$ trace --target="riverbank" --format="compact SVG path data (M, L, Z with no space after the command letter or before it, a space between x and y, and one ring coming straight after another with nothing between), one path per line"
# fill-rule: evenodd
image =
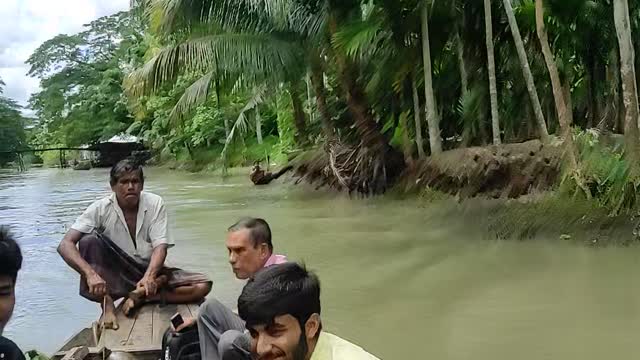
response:
M475 225L484 238L491 239L524 241L540 236L592 246L626 246L638 242L638 237L633 233L636 222L632 208L614 210L602 197L603 193L614 192L616 184L611 184L607 177L608 167L612 165L600 148L583 147L583 164L599 163L599 169L587 168L583 174L590 175L587 184L593 191L592 197L588 198L577 192L575 187L562 171L558 142L544 149L538 140L526 143L506 145L498 148L494 147L472 148L447 152L441 157L416 163L412 171L406 171L384 197L395 199L413 200L417 199L426 206L436 206L442 210L440 217L444 221L453 218L464 218ZM285 182L305 186L305 191L336 192L335 180L328 180L323 150L317 149L308 151L290 162L297 168L295 174L287 176ZM189 163L165 162L157 167L176 171L195 172L213 176L243 176L248 179L251 168L247 166L224 168L214 163L195 169ZM280 164L273 162L271 169L276 170L288 162L280 160ZM361 196L353 191L349 196L357 198ZM594 153L600 158L593 161Z
M631 214L611 216L607 210L596 206L590 201L567 198L555 192L547 192L511 200L478 198L461 200L446 194L433 191L426 191L419 195L422 207L436 207L441 210L438 215L440 221L445 222L455 219L462 222L468 231L477 231L485 240L531 241L537 239L554 239L559 242L575 243L591 247L628 246L640 243L633 231L637 222Z
M624 161L615 146L616 142L590 133L578 133L575 138L580 150L581 173L583 182L582 188L563 170L561 144L558 140L545 145L536 140L523 143L498 146L476 147L446 151L441 155L416 161L401 174L383 197L408 200L418 199L427 206L437 206L442 209L442 219L463 217L480 226L476 230L489 239L528 240L541 234L545 237L578 242L593 246L628 245L639 241L634 233L635 192L626 188L634 184L625 177ZM270 171L276 171L288 163L295 167L294 173L286 176L286 183L309 184L304 191L346 191L343 182L348 181L348 174L344 173L338 178L332 163L323 148L309 149L291 160L279 150L276 138L267 138L263 144L244 144L225 168L216 149L169 157L158 154L150 164L161 169L219 177L243 177L248 180L253 162L270 159ZM357 191L350 191L350 197L360 197ZM588 196L582 193L584 187L590 190Z
M639 242L633 231L637 221L630 213L611 215L607 209L600 207L591 200L569 197L558 189L535 193L514 199L496 199L484 197L466 198L427 188L420 191L408 191L404 186L398 186L378 198L404 202L422 208L438 208L439 212L430 214L439 222L446 223L455 219L486 240L529 241L542 238L583 245L600 247L633 245ZM335 190L326 187L322 188L300 181L296 176L289 175L267 187L255 187L256 193L269 192L269 187L278 187L282 184L295 185L291 190L320 195L339 194ZM210 169L197 172L198 176L218 178L249 178L251 167L234 167L227 169L226 176L221 169ZM155 168L159 170L170 170L178 173L192 173L166 164ZM354 193L350 196L345 194L344 198L353 200L363 198Z

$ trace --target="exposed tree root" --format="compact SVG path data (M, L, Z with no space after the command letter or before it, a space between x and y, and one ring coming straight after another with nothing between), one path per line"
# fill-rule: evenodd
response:
M327 143L323 151L317 150L307 153L292 162L298 182L303 181L318 185L318 187L328 186L332 188L350 193L354 192L366 195L372 195L384 193L388 188L394 184L404 167L401 155L391 149L388 151L374 152L362 146L350 146L335 141Z
M406 191L413 191L428 187L465 198L479 196L515 198L529 193L535 189L547 189L558 183L561 171L562 147L560 142L546 145L537 140L524 143L451 150L416 163L415 167L400 172L404 167L404 161L395 154L392 159L373 155L361 147L352 147L337 143L328 144L323 151L316 150L294 160L293 163L298 180L316 184L320 187L326 186L351 193L356 192L367 195L382 193L396 184Z

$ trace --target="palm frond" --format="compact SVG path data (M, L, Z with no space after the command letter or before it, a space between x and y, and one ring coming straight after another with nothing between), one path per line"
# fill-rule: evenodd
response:
M289 0L225 0L203 1L167 0L156 0L148 8L148 14L154 29L164 33L170 33L180 27L188 27L198 23L217 24L227 31L236 32L260 32L291 31L303 15L309 18L310 12L299 3Z
M183 121L185 116L198 106L204 103L208 99L214 78L215 72L212 71L204 75L193 83L193 84L186 89L181 97L174 107L169 115L169 121L174 122L179 121Z
M224 147L222 151L221 156L226 167L227 152L229 147L237 136L242 136L247 133L249 126L248 118L246 114L264 102L267 90L267 86L261 85L254 88L253 93L239 114L238 117L228 135L226 139Z
M375 20L365 20L345 26L333 36L332 43L334 47L343 51L350 57L355 59L362 58L367 58L373 56L380 49L386 48L380 45L386 40L390 38L390 33L383 31L383 25L381 21Z
M309 40L315 41L324 40L321 36L324 36L329 17L329 6L328 2L324 1L321 6L314 12L308 10L302 7L297 7L290 12L289 19L289 30L300 35Z
M313 10L309 7L297 1L285 0L225 0L221 1L215 1L210 9L207 22L221 25L229 31L270 32L294 33L305 38L315 38L324 31L329 8L327 2L323 2Z
M199 6L197 2L182 0L152 0L146 7L146 16L150 19L151 29L157 32L163 32L168 33L174 30L174 25L180 16L186 15L189 11L189 9L193 10L195 6ZM204 4L200 4L201 7Z
M224 6L218 6L213 11L217 10L216 19L227 23L231 19L253 18L255 22L269 22L274 28L282 30L288 26L288 15L296 6L295 2L288 0L228 0ZM236 24L236 29L241 24ZM210 13L210 16L214 14ZM270 21L265 21L267 19Z
M300 71L300 62L301 50L298 44L276 38L269 34L222 34L207 36L191 40L176 46L163 49L141 68L130 74L125 84L131 93L135 96L151 93L155 91L166 82L174 81L179 74L186 71L203 72L213 71L216 67L219 72L217 76L222 77L234 74L242 74L246 78L252 78L256 80L273 79L285 79L289 73ZM218 59L217 65L214 59Z

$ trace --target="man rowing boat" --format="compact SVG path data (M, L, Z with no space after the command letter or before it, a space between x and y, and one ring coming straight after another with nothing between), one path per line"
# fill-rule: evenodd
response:
M190 303L202 300L211 290L211 281L204 275L166 267L165 262L168 248L174 245L169 233L166 207L160 196L144 191L144 176L142 167L129 160L123 160L111 168L110 183L112 194L91 204L66 233L57 250L67 264L81 275L80 295L90 300L101 304L103 312L102 318L105 328L118 329L114 301L126 297L122 310L127 315L146 302L162 300L171 303Z

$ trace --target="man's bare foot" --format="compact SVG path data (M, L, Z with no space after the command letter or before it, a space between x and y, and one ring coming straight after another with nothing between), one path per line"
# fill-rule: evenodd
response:
M113 301L110 296L105 296L103 308L103 313L100 319L100 323L104 326L105 329L110 329L117 330L119 327L115 313L115 306Z
M133 315L134 311L139 307L145 302L145 296L144 298L145 290L143 289L137 289L129 293L128 298L124 302L122 306L122 310L125 315L129 317Z

